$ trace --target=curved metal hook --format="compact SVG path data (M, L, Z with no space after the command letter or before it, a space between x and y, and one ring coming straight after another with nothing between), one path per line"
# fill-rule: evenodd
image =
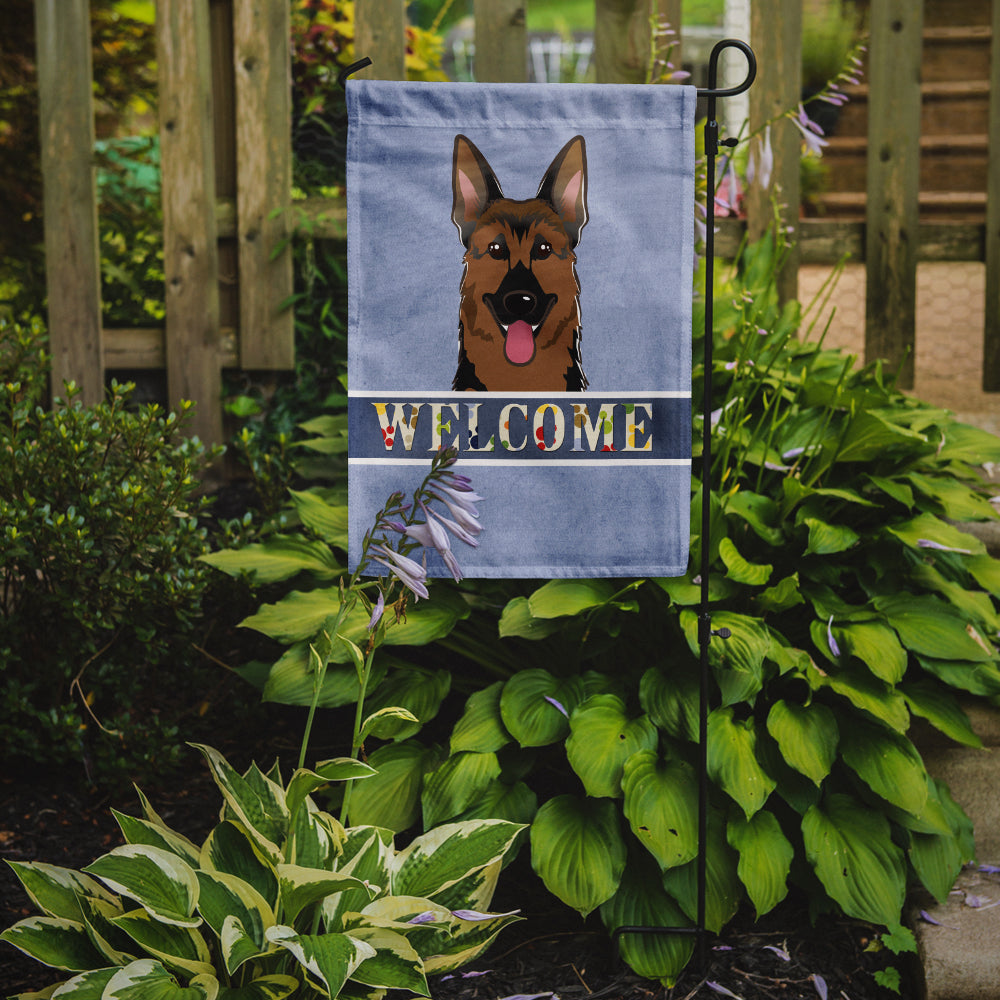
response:
M348 77L357 72L373 64L371 59L367 56L345 67L338 73L337 82L341 89L346 89L346 82Z
M709 64L709 88L699 88L697 92L699 97L707 97L712 98L734 96L747 91L754 81L757 73L756 57L751 47L746 42L736 39L723 39L714 46L710 55ZM721 54L726 48L736 48L743 52L747 60L748 66L748 72L744 81L736 87L717 89L718 62Z

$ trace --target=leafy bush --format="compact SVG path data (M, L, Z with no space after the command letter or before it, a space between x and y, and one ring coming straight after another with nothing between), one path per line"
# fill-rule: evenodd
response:
M209 457L201 443L185 435L186 403L178 416L153 406L129 409L130 386L113 384L105 403L84 407L74 386L49 410L39 405L46 390L41 326L0 323L0 447L5 457L0 466L0 667L4 678L0 730L5 758L62 763L80 759L106 773L153 754L175 753L176 731L155 712L156 678L163 683L192 662L185 639L195 628L208 575L197 559L207 548L205 531L197 521L205 503L194 499L199 474ZM146 696L141 719L132 713L140 691Z
M908 936L898 924L907 884L918 882L943 899L973 849L970 822L943 786L929 777L907 731L919 716L962 745L979 745L956 695L999 696L1000 562L951 522L995 518L975 466L1000 459L1000 440L898 392L877 363L856 370L851 358L795 336L804 323L798 303L778 308L773 279L780 252L769 239L745 250L737 268L716 290L710 539L700 538L701 470L695 463L691 566L700 566L701 544L710 544L712 624L733 634L711 642L707 927L717 932L745 901L764 914L795 886L807 892L815 912L833 908ZM693 568L685 578L632 581L551 581L543 585L465 584L454 599L414 608L394 641L419 643L441 638L477 665L467 671L457 659L440 679L424 667L392 667L384 677L386 703L403 706L424 723L434 716L451 683L473 691L451 732L447 754L417 739L419 725L403 726L367 758L380 772L355 790L351 819L395 829L489 816L531 823L532 862L550 891L583 914L598 910L609 929L635 924L686 925L696 919L697 798L700 582ZM257 560L262 579L292 579L299 588L245 622L290 645L281 661L257 673L266 697L296 703L308 692L308 636L319 627L323 594L337 574L342 535L321 530L340 516L307 509L315 500L293 495L310 543L291 532L243 555ZM672 982L691 954L689 937L625 936L622 952L638 973ZM347 661L329 672L323 696L328 704L349 704L357 685ZM704 372L696 348L695 407L700 414ZM499 644L491 606L500 598Z
M395 987L428 997L427 973L450 971L474 959L517 914L487 912L503 859L521 828L501 821L448 824L398 850L388 830L362 826L347 829L312 801L311 794L331 782L369 778L373 769L349 757L298 769L285 786L276 766L265 774L255 764L241 776L216 750L201 746L225 803L220 820L200 847L165 824L142 795L143 819L114 813L127 841L79 872L46 864L13 862L11 866L42 915L21 920L0 937L45 964L75 975L59 988L59 995L96 997L183 996L229 1000L295 997L379 997Z

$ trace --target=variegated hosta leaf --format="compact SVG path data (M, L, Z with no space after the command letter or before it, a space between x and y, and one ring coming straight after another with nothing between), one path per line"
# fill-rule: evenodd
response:
M107 963L95 949L82 923L64 918L35 916L20 921L0 933L0 941L5 941L42 963L55 968L74 972L101 967Z
M626 761L623 774L624 812L636 837L657 861L662 870L686 863L696 856L698 851L697 782L691 767L684 762L673 760L661 761L653 750L638 752Z
M89 896L113 903L117 900L96 879L75 870L38 862L8 861L9 865L32 901L45 915L79 921L83 916L79 900L80 896Z
M484 867L480 868L435 894L434 900L450 910L466 908L484 911L489 909L497 886L500 873L506 859L505 856ZM515 839L516 841L524 832L523 827Z
M85 924L92 942L105 958L105 964L122 966L139 957L139 951L134 942L113 923L115 918L122 915L124 911L120 902L110 903L103 899L87 896L80 899Z
M775 816L766 810L761 810L748 820L739 816L729 821L726 836L730 845L740 853L737 872L759 917L768 912L788 894L787 879L795 850L783 833Z
M766 722L768 731L778 744L783 758L792 767L809 778L818 786L830 772L835 758L839 737L839 731L833 712L826 706L815 701L806 706L778 699L772 706Z
M427 974L440 974L458 969L479 957L489 946L504 927L522 918L515 912L500 914L480 914L474 919L464 919L461 915L469 911L453 910L453 921L450 932L441 932L436 946L424 958L424 969Z
M288 975L273 974L259 977L250 982L238 987L223 988L219 993L218 1000L284 1000L292 995L300 987L300 980Z
M105 988L101 1000L216 1000L219 994L219 982L210 974L196 976L187 987L180 986L174 976L158 962L150 959L141 959L117 971Z
M106 986L118 971L120 967L115 966L106 968L91 970L73 977L60 985L52 992L52 987L42 993L20 994L10 1000L40 1000L44 997L54 997L60 1000L101 1000Z
M732 918L744 896L744 890L737 874L737 855L727 844L724 817L713 809L709 814L707 826L706 871L705 926L714 933L719 933L724 925ZM692 921L697 920L698 900L697 858L687 864L667 870L662 877L663 886Z
M286 859L291 863L311 868L329 869L334 868L344 839L344 829L335 818L319 810L307 798L305 806L295 812L289 839L285 846Z
M326 930L342 930L342 916L348 912L358 912L368 905L371 898L371 891L380 892L387 890L389 883L392 851L391 832L372 827L353 827L347 831L342 853L337 868L343 875L350 875L367 884L368 888L347 889L324 899L322 905L323 917Z
M892 925L899 922L905 891L905 866L901 849L892 842L889 823L881 813L865 806L848 795L838 793L828 796L824 802L810 808L803 819L802 827L806 856L826 890L848 916L882 925Z
M523 747L548 745L564 738L569 730L569 716L584 696L583 683L579 677L560 679L543 669L529 669L518 672L505 683L500 700L501 717L505 728Z
M243 825L232 821L224 821L216 826L202 846L200 864L201 870L222 872L234 876L251 885L273 907L277 906L278 890L277 876L273 866L250 836Z
M301 768L294 773L285 792L285 802L289 814L294 815L307 797L320 788L333 781L352 780L372 777L377 773L375 768L353 758L335 758L317 764L313 770Z
M364 960L375 957L375 949L365 942L342 933L333 933L318 935L298 935L290 926L276 925L266 932L269 941L289 951L312 979L326 989L330 996L337 996L347 980Z
M927 800L928 790L927 774L920 755L907 737L856 718L851 725L850 738L843 741L841 753L845 762L878 795L907 812L917 815L921 813Z
M495 753L462 752L449 756L437 769L426 776L421 797L424 826L429 828L454 818L479 798L490 784L499 777L501 769Z
M196 927L202 921L195 913L199 891L198 880L192 867L171 851L142 844L128 844L114 849L85 868L86 872L97 876L113 891L136 901L153 917L164 923L185 927Z
M392 930L370 926L360 926L350 932L352 938L368 943L375 951L375 955L363 961L351 975L350 979L368 986L389 989L404 989L422 996L430 996L421 957L403 935Z
M176 855L193 867L197 866L200 852L198 847L186 837L160 824L147 820L135 818L111 809L127 843L133 844L143 844L160 848Z
M391 672L385 680L375 688L366 700L366 708L372 712L388 709L403 709L413 717L381 717L377 731L379 738L400 741L414 736L422 726L436 716L451 686L451 675L448 671L409 667L404 667ZM397 630L395 625L386 635L390 636Z
M374 891L368 889L360 879L334 871L325 871L293 865L279 864L277 868L279 879L282 909L285 919L293 921L305 907L346 889L360 889L374 896Z
M266 949L264 934L266 928L275 924L275 915L270 905L250 884L226 873L198 871L200 894L198 908L205 920L219 938L223 939L223 930L227 920L238 920L243 937L249 938L257 954ZM227 949L227 969L230 974L249 956L243 956L237 964L230 966L231 949Z
M466 877L501 860L512 845L522 826L501 820L481 820L446 824L419 836L394 858L391 882L393 893L431 898Z
M466 702L464 713L455 725L451 736L450 749L452 754L462 751L495 752L510 742L511 738L503 724L500 708L500 697L503 687L503 681L498 681L485 688L472 694Z
M739 804L748 818L762 807L767 798L776 786L776 782L765 772L758 762L756 754L756 734L752 717L742 722L734 719L732 706L713 710L708 719L707 767L710 778Z
M248 772L248 776L240 776L217 750L204 745L193 744L206 757L216 783L228 807L250 833L266 857L275 864L281 855L279 845L286 835L289 817L283 788L258 772Z
M639 750L654 750L658 741L658 731L649 717L644 715L630 720L625 712L625 704L617 695L592 695L572 712L570 723L571 734L566 742L566 753L570 765L581 780L588 796L618 798L622 795L621 787L623 767L627 759Z
M617 892L600 907L600 915L607 930L613 933L618 927L688 927L692 924L675 901L663 890L655 864L649 859L644 859L638 855L630 859ZM671 987L692 956L695 936L688 934L626 934L619 937L620 955L637 974L658 981Z
M406 741L381 747L369 756L369 762L378 772L375 776L353 787L350 802L350 825L379 826L399 833L413 825L420 816L420 795L425 772L435 767L439 759L437 753L415 741Z
M190 975L209 974L213 972L210 953L202 935L194 929L160 922L152 917L144 910L138 909L114 918L112 922L148 953L159 959L168 967L179 969Z
M581 799L568 794L551 798L541 806L532 825L530 834L532 866L552 893L585 916L614 894L619 885L626 861L626 848L620 829L616 804L606 799Z

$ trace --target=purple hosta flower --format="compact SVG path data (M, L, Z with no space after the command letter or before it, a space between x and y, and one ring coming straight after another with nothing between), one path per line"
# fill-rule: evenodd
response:
M503 913L488 913L465 909L459 909L457 910L451 910L452 915L462 920L473 922L485 921L500 917L514 916L520 913L520 909Z
M800 102L798 113L791 118L792 122L800 131L808 151L818 156L822 156L822 149L829 143L822 137L824 134L822 128L808 117L802 104Z
M558 700L551 696L545 695L543 699L552 705L563 715L568 718L569 714L566 709Z
M433 922L437 919L436 914L432 911L425 911L409 919L406 924L417 925Z
M705 985L713 991L727 997L734 998L734 1000L742 1000L742 998L724 986L716 982L710 981L706 981Z
M832 633L832 627L833 615L831 614L828 620L827 634L828 644L831 652L834 657L839 658L841 655L841 650Z
M949 546L929 539L919 538L917 541L917 547L971 555L972 551L967 549Z
M375 554L372 558L392 571L397 577L415 596L427 598L429 594L426 585L426 569L418 563L408 557L396 552L384 545L375 545L370 549Z
M444 517L433 510L430 511L431 516L435 518L458 538L465 543L473 547L478 547L478 542L472 533L468 531L456 522Z
M369 632L373 631L379 623L384 612L385 603L383 593L379 590L377 601L373 609L367 628Z
M478 511L471 502L467 503L457 502L432 490L433 497L446 505L454 520L465 530L472 535L477 535L483 530L478 522ZM469 495L476 499L482 499L473 493Z
M762 137L758 137L758 141L751 146L747 169L747 180L749 184L759 183L760 187L765 190L769 188L774 165L774 156L771 141L771 126L767 124Z
M738 214L742 193L732 158L728 157L728 165L723 180L719 185L715 194L715 203L717 210L727 214Z
M425 504L421 501L420 506L428 520L421 526L428 541L420 543L427 548L433 548L441 557L456 582L462 580L462 574L457 562L451 550L448 532L430 514ZM408 527L412 529L416 525L412 525Z
M813 974L810 978L812 979L814 987L821 1000L827 1000L828 994L828 987L823 977L817 974Z
M1000 866L988 864L979 865L977 870L983 873L990 874L1000 874Z
M455 974L448 974L441 977L440 982L443 982L457 978L466 979L476 978L491 974L493 970L488 970L478 971L470 970L472 971L462 972Z
M785 962L790 962L790 954L785 948L772 945L765 945L763 948L772 952Z
M920 910L919 913L920 918L925 922L935 926L942 927L948 929L957 930L958 928L948 925L943 924L935 918L926 910Z

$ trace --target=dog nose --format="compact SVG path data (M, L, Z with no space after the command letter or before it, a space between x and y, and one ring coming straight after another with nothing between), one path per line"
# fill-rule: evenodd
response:
M521 317L530 314L536 305L536 296L524 290L517 290L506 294L503 298L503 304L508 313L514 316Z

